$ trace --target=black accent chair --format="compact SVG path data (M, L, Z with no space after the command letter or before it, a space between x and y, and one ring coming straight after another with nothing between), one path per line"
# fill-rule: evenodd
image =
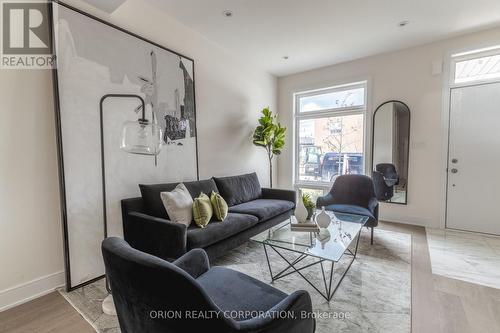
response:
M326 210L343 213L356 214L366 216L369 218L365 225L371 228L371 243L373 245L374 229L378 224L378 216L379 204L375 194L374 185L372 180L369 176L351 174L353 175L344 175L337 177L329 193L326 195L317 199L317 207L325 207Z
M391 199L394 195L394 186L388 186L386 182L382 173L381 173L377 171L373 171L372 176L376 196L379 201L387 201Z
M387 186L392 187L400 182L399 181L399 176L397 172L396 168L393 164L389 163L381 163L376 165L375 171L381 173L384 179Z
M222 267L210 267L208 257L203 249L193 249L172 263L132 248L121 238L112 237L104 240L102 244L102 251L107 274L110 284L122 333L213 332L255 332L312 333L315 329L315 321L312 317L312 306L309 294L305 291L297 291L288 295L266 284L239 272ZM280 312L281 316L272 316ZM295 316L288 316L291 312Z

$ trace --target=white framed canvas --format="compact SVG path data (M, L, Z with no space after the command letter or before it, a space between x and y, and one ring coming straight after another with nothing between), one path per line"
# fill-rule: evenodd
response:
M104 273L100 244L106 236L122 236L121 200L140 196L138 184L189 181L198 179L194 60L89 15L62 3L54 4L53 30L57 67L53 72L60 169L62 214L64 226L67 289L71 290L102 277ZM140 112L139 99L115 97L105 98L100 109L100 99L109 94L128 94L140 96L145 102L146 115L163 130L161 152L156 157L131 154L120 149L123 124L127 121L136 121Z

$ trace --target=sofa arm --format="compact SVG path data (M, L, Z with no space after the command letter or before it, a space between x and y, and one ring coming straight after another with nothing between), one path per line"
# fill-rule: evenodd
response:
M125 217L123 221L124 239L134 248L169 261L178 258L186 252L187 235L186 226L182 224L172 222L168 220L154 217L138 212L129 212Z
M277 199L290 201L294 203L296 205L297 200L297 196L296 191L292 190L279 189L269 188L262 188L262 198L267 199Z
M238 322L238 332L266 332L309 333L315 332L315 320L312 311L312 304L310 296L306 291L300 290L288 296L268 311L270 315L258 317ZM293 312L293 317L287 316Z
M204 273L209 270L210 266L208 257L206 253L203 249L197 248L199 249L194 249L188 252L178 259L172 263L185 271L195 279Z
M144 210L144 205L142 197L135 197L137 198L122 199L121 201L121 205L122 213L135 212L145 213Z

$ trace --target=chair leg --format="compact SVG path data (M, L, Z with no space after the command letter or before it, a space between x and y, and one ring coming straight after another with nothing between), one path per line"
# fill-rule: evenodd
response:
M371 245L373 245L374 233L374 227L371 227Z

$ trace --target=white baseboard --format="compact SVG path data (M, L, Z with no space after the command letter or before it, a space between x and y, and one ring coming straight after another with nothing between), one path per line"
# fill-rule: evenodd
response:
M45 295L64 285L65 281L64 271L60 271L52 274L47 275L19 285L0 291L0 312Z
M405 217L394 215L396 216L385 216L385 215L379 217L379 221L391 222L396 223L411 225L419 226L424 227L428 227L439 228L439 226L436 226L427 219L426 218L411 216L403 216Z

